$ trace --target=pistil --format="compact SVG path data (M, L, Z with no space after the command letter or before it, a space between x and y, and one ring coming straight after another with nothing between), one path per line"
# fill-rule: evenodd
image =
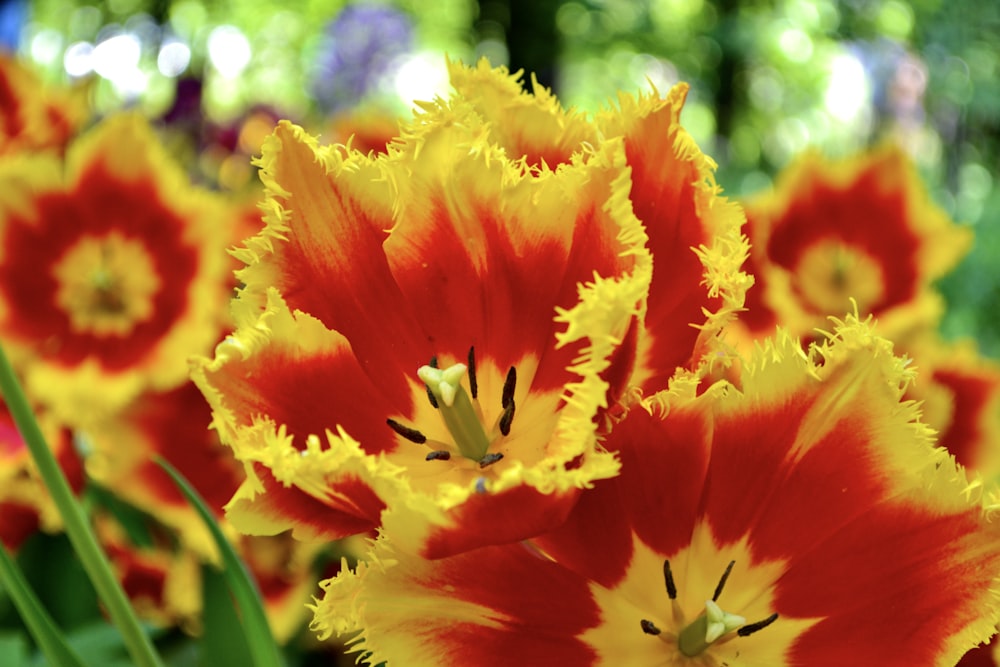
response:
M714 642L728 633L746 624L746 618L740 615L732 614L721 609L714 600L706 600L704 613L699 615L692 623L682 629L678 637L678 647L681 653L690 658L701 654Z
M448 430L462 455L474 461L482 461L487 454L490 442L485 432L469 395L461 384L461 379L467 374L468 366L459 363L442 370L429 365L421 366L417 372L418 376L426 385L429 392L433 397Z
M736 561L730 561L714 591L712 599L705 601L705 611L690 623L684 626L676 636L678 650L686 657L695 657L702 654L714 643L735 631L738 636L745 637L755 633L769 626L777 620L779 614L775 613L762 620L748 624L745 617L727 612L721 608L717 602L734 567ZM664 583L669 598L676 605L677 590L669 560L665 560L663 566ZM651 621L642 618L639 625L645 634L658 636L662 639L667 636ZM675 606L675 619L683 623L683 613ZM670 635L668 640L673 641L674 637Z

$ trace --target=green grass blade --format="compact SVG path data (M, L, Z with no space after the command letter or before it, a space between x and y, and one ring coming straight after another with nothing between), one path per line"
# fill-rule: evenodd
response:
M0 543L0 583L6 590L25 625L49 663L61 667L85 667L81 658L71 649L62 633L36 596L5 547Z
M263 608L259 591L244 564L223 534L211 512L197 493L177 470L160 456L153 459L169 474L190 503L196 510L211 532L221 554L225 579L242 618L243 630L255 667L283 667L283 660L278 645L274 640Z
M62 471L45 441L34 415L4 351L0 345L0 392L35 463L39 473L65 524L65 530L79 559L105 607L112 622L118 629L136 667L163 667L148 635L144 631L97 540L83 509L74 496Z

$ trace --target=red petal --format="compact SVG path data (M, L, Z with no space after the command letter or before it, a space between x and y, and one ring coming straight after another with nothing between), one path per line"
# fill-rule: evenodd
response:
M260 464L254 464L252 468L264 489L258 494L238 494L227 508L228 516L240 531L250 535L275 534L293 526L296 537L303 540L318 539L333 540L364 533L372 533L379 524L381 512L385 509L385 504L368 484L357 478L345 475L329 480L323 490L327 498L321 499L310 495L297 486L286 486L276 480L268 468Z
M505 544L521 540L561 524L574 504L578 494L576 490L564 493L544 494L529 486L523 485L496 493L474 495L460 505L447 512L448 527L433 529L425 544L422 555L427 558L440 558L463 552L479 546Z
M400 553L387 556L396 563L385 567L378 563L361 570L363 574L344 573L324 585L327 595L320 601L315 626L327 634L341 625L345 614L360 610L360 623L365 628L364 641L352 649L373 652L369 660L410 665L506 667L510 665L594 665L595 653L578 636L599 622L598 610L585 580L517 545L501 547L489 547L437 561L427 561ZM362 589L353 588L357 577L363 577ZM326 622L330 623L329 630L322 630Z

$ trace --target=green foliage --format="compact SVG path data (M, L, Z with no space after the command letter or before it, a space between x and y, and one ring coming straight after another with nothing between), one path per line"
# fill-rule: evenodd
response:
M209 529L221 556L224 580L239 612L242 630L241 634L245 639L251 659L249 663L257 667L283 667L284 663L264 611L262 597L246 566L224 535L204 501L178 471L163 458L157 457L156 462L167 472ZM216 622L226 626L230 625L227 617L219 614ZM215 647L207 644L206 649ZM210 583L205 586L215 586Z

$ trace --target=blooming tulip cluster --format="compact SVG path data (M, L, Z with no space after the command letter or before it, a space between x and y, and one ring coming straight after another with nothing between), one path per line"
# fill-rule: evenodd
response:
M319 641L339 641L372 665L661 665L736 666L953 665L994 634L999 617L1000 529L995 478L1000 471L1000 370L969 347L936 336L942 305L932 285L968 250L970 235L931 202L904 153L890 146L836 162L808 152L780 176L773 191L739 202L725 196L706 157L680 122L688 87L624 95L592 117L562 107L549 91L484 62L449 65L453 94L422 103L392 138L363 153L350 141L329 145L287 119L278 122L259 150L259 221L246 214L246 193L231 198L192 186L141 117L123 114L59 136L22 132L0 143L0 290L0 334L42 416L50 420L53 450L72 453L71 436L83 443L86 477L154 519L154 549L141 552L111 516L96 517L107 548L123 573L142 571L148 616L162 623L193 623L199 605L183 595L196 564L218 558L208 534L151 458L171 460L204 496L252 568L281 641L307 616ZM0 451L1 495L0 535L15 547L31 529L13 519L27 513L50 531L60 524L47 503L30 499L31 468L13 435ZM347 555L318 586L310 566L331 543ZM69 455L65 466L84 486L81 462Z

